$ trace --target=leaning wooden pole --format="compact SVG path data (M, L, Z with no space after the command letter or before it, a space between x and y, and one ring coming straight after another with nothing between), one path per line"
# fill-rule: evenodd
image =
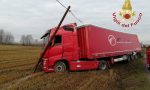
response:
M62 18L59 23L55 31L48 42L41 55L37 63L34 68L34 71L35 73L38 67L40 62L42 62L44 56L46 52L49 47L50 44L54 38L60 27L66 16L69 11L69 10L71 7L69 5L68 7Z

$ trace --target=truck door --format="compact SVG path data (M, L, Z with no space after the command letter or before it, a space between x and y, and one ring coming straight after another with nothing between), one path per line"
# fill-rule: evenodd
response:
M62 58L62 35L56 35L54 38L53 43L52 41L52 46L49 52L49 57L52 57L56 59L54 60L58 60Z
M65 33L63 35L62 44L63 44L62 48L63 52L63 58L69 60L75 60L79 57L77 57L78 53L78 46L77 39L76 30L74 25L68 25L67 27L66 25L64 29Z
M67 36L67 34L63 36L63 48L62 46L63 54L63 58L67 60L68 60L72 59L73 51L73 45L72 32L70 32Z

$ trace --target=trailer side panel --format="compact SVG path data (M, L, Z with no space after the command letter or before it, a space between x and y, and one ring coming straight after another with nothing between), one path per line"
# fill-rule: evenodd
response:
M139 52L141 49L140 44L136 35L132 34L129 34L115 31L109 30L102 28L91 25L87 26L86 26L78 28L78 39L80 51L80 58L95 58L100 58L114 56L122 55L127 54L134 52Z

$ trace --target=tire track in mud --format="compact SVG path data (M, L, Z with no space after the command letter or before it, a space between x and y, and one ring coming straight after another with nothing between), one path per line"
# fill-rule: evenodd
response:
M106 79L102 80L102 78L106 78L101 74L106 72L104 71L94 71L96 72L93 71L89 73L86 74L90 74L85 78L87 79L83 79L85 80L79 84L75 90L101 90L99 89L103 90L107 90L104 88L104 85L108 83L110 81L106 81ZM107 74L106 75L108 78ZM98 83L101 82L103 83Z
M91 84L93 81L94 83L95 78L93 77L89 79L84 81L84 83L83 81L77 90L84 90L84 88Z
M4 84L2 85L0 85L1 90L5 90L10 89L10 88L15 86L21 83L22 82L23 82L31 78L42 75L45 73L43 72L37 72L39 73L31 74L26 76L12 81Z
M61 82L63 82L66 81L69 75L70 74L64 73L46 73L42 76L39 76L35 78L33 78L27 81L23 82L18 86L14 86L11 88L16 89L18 89L21 85L22 89L31 89L31 90L36 88L37 89L41 89L39 90L47 88L53 89L62 84L65 84ZM30 86L30 87L27 86L31 85ZM71 80L71 77L70 78ZM27 87L29 88L26 88Z
M34 58L17 58L19 59L8 60L4 60L0 62L0 64L4 64L8 63L6 64L11 63L13 63L16 62L14 63L18 62L16 63L21 62L26 61L24 62L28 61L32 61L30 60ZM38 60L36 59L35 59L33 60Z
M50 83L53 84L51 83L56 82L52 85L48 84L47 85L52 87L46 87L51 90L52 89L56 89L57 90L58 87L58 89L63 86L63 88L65 84L66 86L67 82L70 82L73 78L74 80L74 76L67 73L68 74L61 75L63 76L57 75L52 78L54 78L53 82ZM57 74L57 73L56 72L56 74ZM43 87L43 89L44 89L44 88Z
M61 88L63 90L69 89L73 88L72 85L77 86L77 84L78 84L84 80L82 79L86 79L81 76L77 75L79 73L77 72L71 72L73 73L69 73L66 77L65 75L66 79L65 77L64 80L61 81L60 84L56 84L53 88L57 90L57 89ZM51 88L50 87L50 89L51 89Z
M85 75L82 77L86 77L84 78L81 77L79 81L81 80L81 81L77 87L75 88L78 90L82 90L86 87L87 87L96 79L95 75L95 71L90 71L92 72L85 72ZM98 72L98 71L97 70L97 72ZM82 81L82 79L83 79L83 80Z
M27 68L20 68L22 69L18 68L14 70L6 71L0 74L0 84L4 84L9 82L10 81L15 80L28 75L31 74L32 71L30 67L25 67Z
M7 72L19 69L20 71L20 69L24 69L24 67L25 67L29 68L33 66L33 64L27 64L29 65L25 65L18 67L14 67L8 68L1 70L0 71L1 74Z
M30 85L32 87L28 87L28 89L35 89L33 88L40 89L44 89L48 90L46 89L50 90L53 89L51 90L55 89L56 90L61 88L62 90L71 89L74 87L78 87L82 82L86 82L84 83L88 82L90 76L89 75L85 73L81 73L83 75L79 75L81 74L77 72L72 72L74 73L70 72L72 73L52 73L44 74L43 76L39 77L39 76L35 78L33 78L29 80L22 83L18 86L13 87L13 89L19 89L17 88L21 86L22 88L23 89ZM40 84L39 82L40 80Z
M90 84L91 83L96 79L90 76L92 75L92 74L88 72L84 71L86 72L74 72L68 75L70 76L66 78L63 78L66 80L61 81L60 84L57 85L53 88L57 90L57 89L61 88L61 90L66 90L67 89L68 90L73 89L74 90L78 90L79 87L81 87L86 84L87 85L86 83Z
M21 64L17 65L13 65L9 67L1 68L0 69L1 69L0 72L3 68L3 70L6 69L19 67L24 66L30 65L34 65L36 63L33 62L31 63Z

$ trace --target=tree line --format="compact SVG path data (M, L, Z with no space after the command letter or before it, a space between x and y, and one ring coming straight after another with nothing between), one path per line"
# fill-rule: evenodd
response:
M36 39L33 38L32 35L28 34L29 35L22 35L19 43L16 43L15 40L14 35L10 32L6 32L2 29L0 29L0 44L21 44L25 46L34 45L39 45L42 43L40 42Z
M5 31L1 29L0 32L0 44L13 44L14 40L14 37L11 32L5 32Z

